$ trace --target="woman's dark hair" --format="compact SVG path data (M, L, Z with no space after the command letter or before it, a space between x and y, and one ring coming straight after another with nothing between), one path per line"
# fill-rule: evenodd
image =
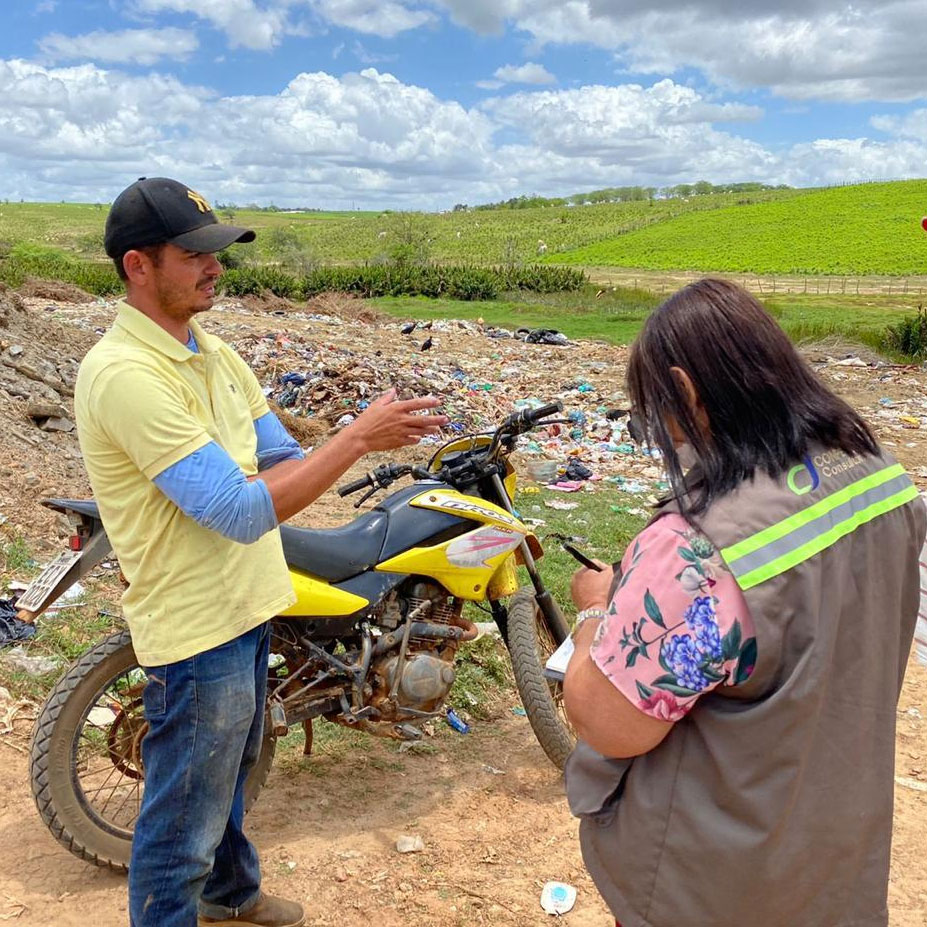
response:
M686 515L700 514L712 502L761 469L775 478L806 455L814 444L853 455L878 453L878 445L868 426L852 408L823 385L795 349L779 326L754 297L733 283L709 277L679 290L651 314L632 348L628 368L628 389L649 441L663 453L673 491ZM675 420L699 460L699 479L688 487L666 421ZM698 425L683 385L670 370L677 366L690 377L708 420L708 433Z

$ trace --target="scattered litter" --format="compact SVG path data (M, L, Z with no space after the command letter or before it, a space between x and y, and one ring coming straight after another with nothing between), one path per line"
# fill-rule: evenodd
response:
M538 329L530 330L526 328L517 329L514 336L518 339L533 344L541 344L548 345L565 346L571 343L566 335L556 330L550 329Z
M57 669L61 662L54 658L42 656L30 656L20 644L2 655L2 660L9 665L20 669L33 676L39 676Z
M579 503L575 502L569 502L557 499L551 499L544 502L545 507L561 511L570 511L579 507Z
M72 586L67 589L53 604L46 609L46 613L77 607L85 604L86 598L86 590L81 583L75 582Z
M526 717L527 715L526 710L520 706L516 706L511 709L513 714L519 717Z
M550 488L562 492L570 493L579 491L585 488L584 481L561 479L554 483L550 484Z
M33 713L22 720L35 720L35 703L25 700L14 703L8 701L0 701L0 735L12 733L14 729L13 723L16 716L20 711L26 708L32 709Z
M5 894L6 900L3 906L8 909L5 913L0 914L0 920L4 921L17 919L29 909L27 905L21 902L16 901L11 895Z
M587 467L573 456L569 461L564 474L564 479L568 481L583 481L588 480L595 475L592 470Z
M896 776L894 781L897 784L905 788L911 789L916 791L927 792L927 782L922 782L908 777Z
M422 837L418 835L413 836L407 835L402 835L397 839L396 846L396 850L402 854L421 852L425 850L425 844Z
M483 764L482 767L483 769L492 775L505 775L505 771L497 768L488 764Z
M118 714L109 707L99 705L91 709L87 717L87 721L94 726L104 730L108 730L116 719Z
M558 471L558 465L554 460L538 459L527 461L525 468L526 474L528 478L536 482L543 483L549 483L557 477Z
M24 641L32 639L36 634L36 629L34 625L18 619L14 599L8 599L0 600L0 646L14 643L18 641Z
M495 622L475 622L478 632L478 638L488 635L497 637L501 637L498 627Z
M540 902L544 911L549 914L559 916L569 912L575 904L577 893L575 888L567 884L559 882L547 882L542 889Z
M456 731L461 734L467 734L470 730L470 726L464 721L460 717L452 708L448 708L446 714L447 723Z

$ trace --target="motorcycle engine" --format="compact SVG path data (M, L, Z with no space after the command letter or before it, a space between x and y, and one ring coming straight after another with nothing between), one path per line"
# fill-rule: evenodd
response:
M448 640L441 641L411 637L403 659L398 647L374 661L371 667L371 675L375 681L371 703L377 706L387 719L393 713L396 707L409 708L424 712L432 712L438 709L452 687L456 673L453 665L458 643ZM436 584L420 582L410 588L406 596L389 604L383 622L386 627L399 625L399 614L408 615L430 600L431 605L419 619L434 624L457 624L462 610L462 602L453 600Z

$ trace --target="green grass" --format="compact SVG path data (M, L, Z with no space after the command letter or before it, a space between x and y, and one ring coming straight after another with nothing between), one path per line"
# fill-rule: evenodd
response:
M564 293L541 297L534 294L521 294L500 300L477 303L416 298L386 298L369 301L377 308L400 319L483 319L486 324L513 330L522 327L559 329L572 338L600 340L615 344L627 345L636 337L649 313L659 304L659 298L645 291L618 288L601 291L589 286L579 293ZM918 297L874 295L821 296L809 294L792 294L765 298L764 303L793 341L800 344L835 337L886 352L883 342L886 327L916 312Z
M927 243L919 221L927 209L927 179L807 191L763 202L683 214L673 220L593 243L554 258L559 262L590 266L614 266L645 269L750 272L759 274L914 275L927 273Z
M659 299L647 291L622 288L603 290L588 286L576 293L536 294L507 294L505 299L474 302L414 297L387 297L371 300L371 305L397 318L426 320L448 318L470 320L482 319L487 325L505 328L511 331L524 327L558 329L574 339L601 340L616 344L627 344L635 337L647 316L659 303Z
M436 214L412 213L285 213L234 209L234 223L258 230L257 243L234 248L244 257L259 262L289 260L297 254L302 264L374 262L386 259L399 248L409 248L439 262L494 264L537 259L540 241L545 242L549 256L677 217L693 211L714 210L740 202L769 202L800 195L800 191L787 190L739 194L716 194L680 199L567 207L477 210ZM70 204L0 203L0 242L26 242L103 260L102 233L108 206ZM221 211L219 221L230 221Z
M648 521L646 495L627 494L605 482L598 483L594 492L584 491L568 494L538 486L522 479L514 503L522 518L543 520L546 524L534 528L546 552L539 562L539 569L546 584L567 615L574 614L569 594L570 579L579 566L576 560L564 551L559 541L545 538L554 533L582 538L575 544L583 553L607 563L619 562L627 545ZM543 502L554 499L577 503L578 507L570 512L547 508ZM524 491L539 487L538 493Z
M18 579L31 578L37 571L37 564L27 542L22 536L16 535L0 544L0 557L2 557L2 572Z

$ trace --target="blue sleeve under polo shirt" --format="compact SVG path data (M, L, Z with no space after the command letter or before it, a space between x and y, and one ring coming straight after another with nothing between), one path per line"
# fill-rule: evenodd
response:
M239 543L251 543L278 525L270 492L262 480L249 481L239 467L219 444L211 442L168 468L154 478L155 485L186 514L199 524ZM305 454L272 411L254 420L257 443L258 471L265 470L287 459L303 459ZM192 352L199 353L195 338L191 331L187 346Z

